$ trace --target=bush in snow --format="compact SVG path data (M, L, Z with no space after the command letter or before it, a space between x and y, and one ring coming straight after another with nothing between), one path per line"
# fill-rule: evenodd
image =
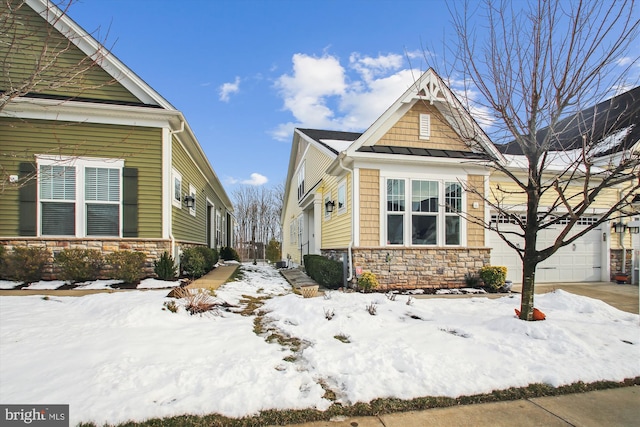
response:
M220 250L220 258L221 258L226 261L233 260L240 262L240 258L237 252L234 248L230 247L222 247Z
M490 292L497 292L505 283L507 271L507 268L503 266L485 266L480 269L480 277L484 283L486 289Z
M13 251L5 255L2 264L2 276L10 280L19 281L27 284L41 280L44 272L45 265L50 262L50 253L46 248L34 247L14 247Z
M219 256L217 250L208 247L202 246L198 246L194 249L202 255L205 261L204 268L204 272L205 274L210 271L214 269L217 262L218 262Z
M464 277L465 283L466 286L470 288L476 288L480 286L480 279L478 275L474 273L468 272L467 272Z
M304 264L307 274L322 286L331 289L336 289L343 285L343 267L342 262L331 260L321 255L309 254L304 256Z
M67 280L73 282L79 282L90 281L98 279L99 275L104 263L104 260L101 252L95 249L87 249L73 248L71 249L65 249L58 253L54 258L54 262L60 269L59 277L63 280Z
M133 284L137 283L142 279L144 272L144 268L146 257L145 253L140 252L126 251L118 251L108 254L105 258L106 263L112 267L111 274L110 274L113 279L120 280L128 284Z
M364 272L358 279L358 286L366 292L369 292L375 289L380 285L375 274L371 272Z
M158 279L167 281L174 280L177 275L177 266L176 266L173 258L165 251L162 255L159 260L154 260L154 271L158 278Z
M173 296L179 299L184 299L185 308L191 315L204 313L213 310L219 305L210 292L204 289L192 290L183 287L174 289Z
M181 259L181 263L182 269L184 273L193 278L198 278L202 276L206 273L206 260L204 256L200 251L195 248L188 248L183 251Z

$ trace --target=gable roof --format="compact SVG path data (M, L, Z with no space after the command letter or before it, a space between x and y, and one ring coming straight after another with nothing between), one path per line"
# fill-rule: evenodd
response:
M86 55L93 58L97 56L101 60L96 64L141 101L143 105L137 104L133 106L113 105L107 100L87 100L83 103L75 99L69 102L61 103L48 99L47 95L28 94L29 102L38 99L38 103L30 102L23 103L19 108L23 111L44 111L40 109L55 106L55 117L59 120L72 120L68 118L79 111L86 117L96 117L92 110L87 107L87 101L95 104L90 108L99 108L102 115L110 117L129 117L135 111L136 120L143 126L148 125L154 117L159 117L168 123L175 136L183 145L229 212L233 212L233 205L229 197L184 115L95 39L50 0L23 0L26 4ZM20 98L16 98L16 104L21 102Z
M358 152L362 152L361 147L366 146L372 146L396 123L398 119L408 111L418 102L427 102L436 107L454 131L463 138L467 136L469 140L467 144L470 152L481 153L503 161L502 154L498 151L490 139L440 77L433 69L429 68L353 143L346 152L350 156Z
M92 58L99 57L100 61L99 66L145 104L160 107L167 110L176 110L174 106L170 103L144 81L93 37L61 10L52 2L48 0L25 0L25 3L83 52Z
M536 135L537 141L541 143L550 132L555 132L548 151L565 151L583 149L583 135L596 145L594 152L595 157L602 157L630 149L640 141L640 86L635 88L583 110L558 122L554 129L547 127L539 130ZM512 155L524 155L522 149L515 141L496 146L503 154Z
M305 129L298 128L295 130L304 134L336 155L345 150L351 143L359 138L363 133L352 132L332 131L327 130Z

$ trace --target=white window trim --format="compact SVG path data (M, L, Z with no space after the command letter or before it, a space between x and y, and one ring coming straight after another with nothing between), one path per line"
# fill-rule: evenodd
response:
M215 214L215 227L214 225L215 230L214 245L216 248L222 246L222 222L223 220L221 211L214 208Z
M306 171L305 166L306 160L302 162L301 162L300 166L297 172L297 190L298 200L302 199L306 193L305 183L306 177Z
M347 212L348 198L348 190L347 186L346 179L342 179L338 185L338 195L336 201L337 211L339 215ZM343 206L340 206L340 189L344 187L344 201Z
M171 179L171 189L172 187L171 193L172 205L177 208L182 209L182 182L183 184L182 176L176 169L172 168ZM176 177L180 182L180 200L175 200L175 183Z
M189 214L195 217L196 216L197 204L197 192L195 187L191 184L189 184L189 195L193 197L194 201L193 204L194 204L193 208L189 208Z
M388 247L443 248L458 248L467 246L467 222L464 215L467 205L467 195L464 189L465 180L461 178L445 177L447 178L411 174L410 176L392 174L394 175L385 175L380 177L380 216L381 220L380 237L380 245ZM411 181L434 181L438 182L438 203L439 209L437 214L438 222L438 233L435 245L412 244L411 225L413 212L411 202L412 192ZM405 211L396 213L404 215L403 222L403 244L388 244L387 241L388 214L387 209L387 188L386 183L388 179L399 179L405 181ZM459 183L462 187L462 214L458 215L460 218L460 244L456 245L446 245L445 226L446 216L454 214L445 212L445 191L447 183Z
M122 170L124 167L124 159L96 158L65 156L36 155L36 167L39 174L40 166L72 166L76 168L75 181L76 191L76 197L74 201L76 206L75 225L75 237L95 237L86 235L86 220L85 179L85 168L99 168L120 169L120 177L119 200L118 204L120 222L117 236L99 236L104 238L115 237L122 237L123 219L123 209L122 205L123 193L123 185ZM37 235L42 237L42 210L40 207L41 199L40 178L38 178L37 185Z

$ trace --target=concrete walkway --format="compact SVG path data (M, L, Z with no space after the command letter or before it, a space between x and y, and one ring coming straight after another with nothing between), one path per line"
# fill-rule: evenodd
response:
M224 265L220 265L205 275L197 279L185 287L192 289L211 289L215 290L228 281L233 275L239 267L239 264L235 263L225 263Z
M286 269L281 269L279 270L282 275L293 288L298 289L302 286L307 286L318 285L318 283L312 279L304 272L298 268L288 268Z
M581 427L622 426L636 426L640 417L640 387L632 386L621 388L551 397L545 397L510 401L432 409L424 411L396 413L377 416L345 418L338 420L298 424L292 426L319 427L442 427L465 426L483 427L572 426Z

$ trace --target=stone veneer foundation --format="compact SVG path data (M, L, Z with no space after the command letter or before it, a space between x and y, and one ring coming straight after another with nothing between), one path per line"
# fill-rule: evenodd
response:
M171 253L171 241L160 239L113 239L109 240L105 239L69 238L64 239L56 238L23 238L5 239L0 240L0 245L4 245L8 251L12 251L13 247L17 246L22 247L39 247L48 249L52 256L65 249L77 248L80 249L94 249L99 250L105 255L112 252L124 250L137 251L144 252L146 256L145 269L145 276L154 276L154 261L158 259L165 251ZM57 272L53 264L53 257L51 261L45 268L43 276L43 280L56 280Z
M363 271L370 271L376 275L380 284L380 289L426 289L459 288L466 286L464 278L467 273L478 274L480 268L486 265L490 265L490 248L399 248L373 247L371 248L352 248L352 257L354 268L361 267ZM347 252L343 250L323 250L321 254L335 257L336 253Z

